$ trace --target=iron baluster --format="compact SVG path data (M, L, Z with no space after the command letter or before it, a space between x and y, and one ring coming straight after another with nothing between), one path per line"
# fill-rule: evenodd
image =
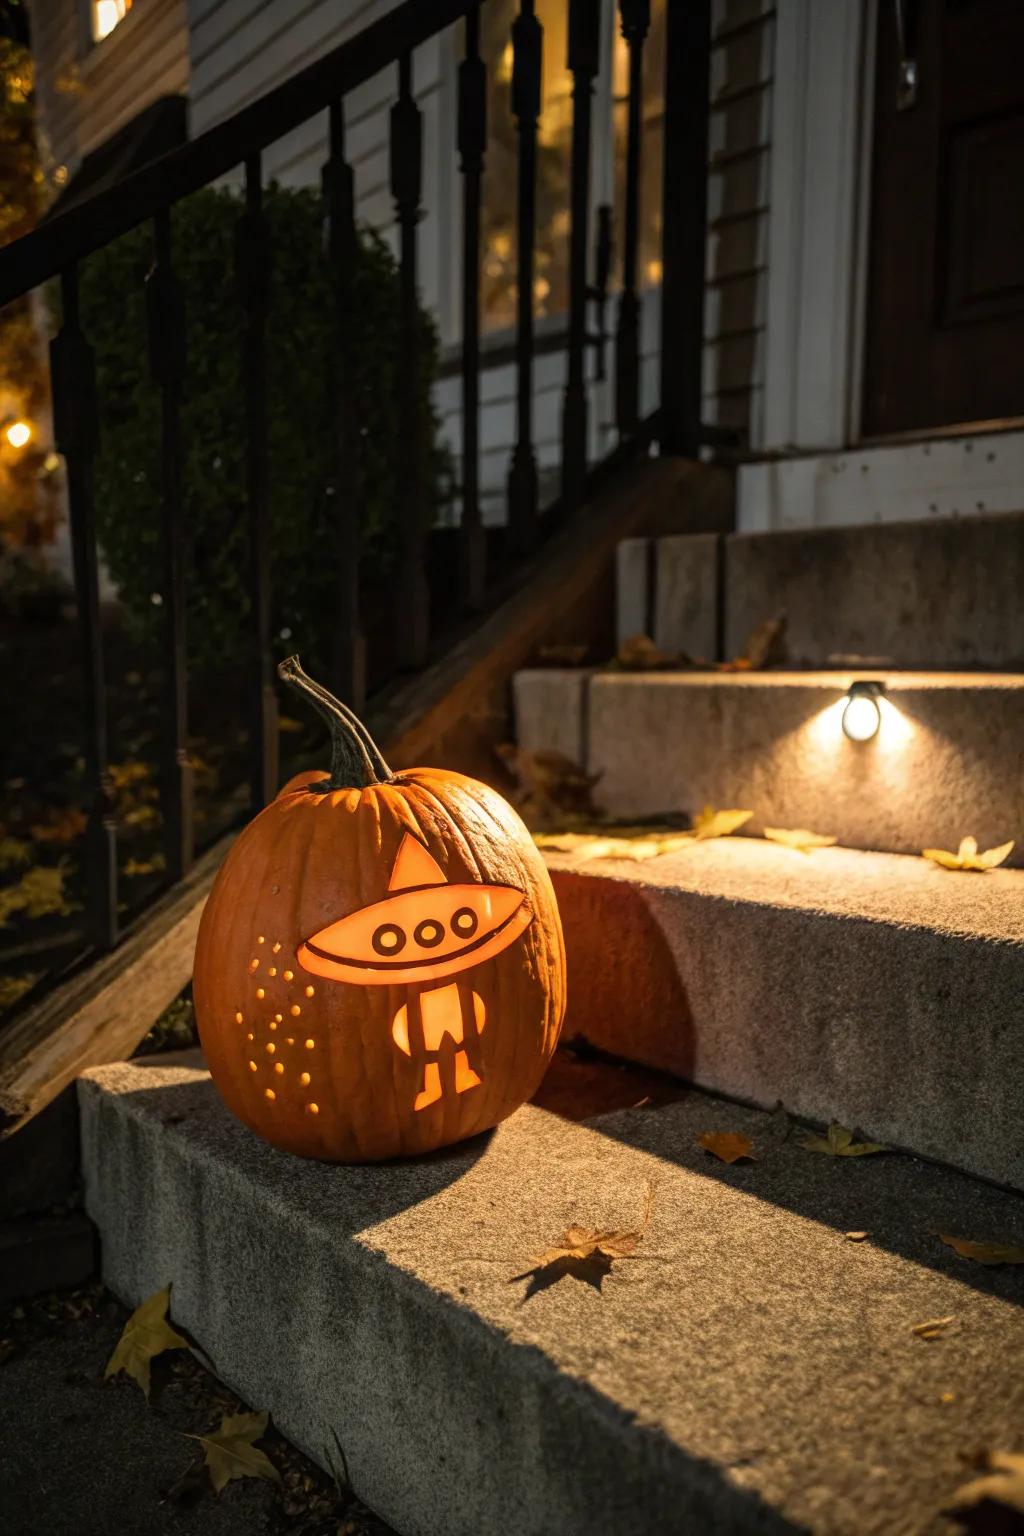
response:
M534 12L534 0L523 0L512 27L513 61L511 100L518 131L516 315L516 440L512 455L508 483L508 518L512 547L518 553L528 552L535 542L538 498L538 471L533 442L534 268L537 128L541 108L543 29Z
M400 234L399 286L400 292L400 364L397 381L398 439L402 446L403 469L399 476L400 558L395 621L396 659L400 668L415 669L425 664L429 639L429 596L425 572L424 427L420 405L420 346L417 283L417 224L419 219L422 173L422 117L412 92L412 54L406 51L399 60L399 95L390 113L390 182Z
M86 924L91 943L109 949L117 940L117 831L108 760L108 740L93 487L94 461L99 442L98 409L94 353L80 325L78 267L74 263L61 273L62 322L50 349L55 442L65 461L75 590L83 665L83 707L85 730L85 772L89 805L84 847L87 890Z
M479 53L479 5L468 11L465 19L466 51L459 68L458 145L463 182L462 447L461 591L464 606L473 612L482 608L486 575L486 546L479 499L479 388L481 187L487 136L486 105L486 67Z
M160 767L165 869L171 882L181 879L191 866L194 856L194 774L188 751L186 624L182 476L181 405L186 366L185 308L181 288L173 269L171 212L166 207L154 217L154 263L147 277L146 290L150 368L161 396L161 518L163 629L163 689Z
M612 212L610 205L602 204L597 209L597 232L595 242L595 281L588 293L596 305L597 317L596 341L597 357L595 378L602 383L606 377L606 316L607 294L613 253Z
M365 699L365 642L362 632L359 600L361 471L354 382L354 361L351 354L355 264L358 250L355 211L354 172L345 157L343 102L337 101L329 108L329 158L323 169L323 189L327 215L327 252L334 285L334 342L329 390L336 429L336 463L333 481L326 488L336 510L338 545L337 618L334 645L335 692L358 712Z
M650 22L650 0L620 0L621 30L628 52L629 78L628 90L622 285L617 318L615 372L616 398L616 423L620 436L627 437L637 430L640 417L639 399L640 315L641 306L637 288L637 268L642 135L643 51Z
M260 809L276 794L278 775L278 724L270 634L270 518L267 435L266 327L269 307L272 255L269 225L263 208L261 155L255 154L245 160L245 208L237 227L236 266L245 318L243 358L246 426L246 476L248 513L250 597L252 621L250 780L253 809Z
M666 35L663 182L663 223L660 391L660 444L662 452L695 458L700 448L703 353L703 318L706 250L710 24L711 0L666 0Z
M569 25L567 63L573 77L573 118L571 159L568 366L562 418L562 501L564 510L571 514L582 503L587 459L587 408L585 366L590 157L593 82L599 68L600 8L593 0L569 0Z

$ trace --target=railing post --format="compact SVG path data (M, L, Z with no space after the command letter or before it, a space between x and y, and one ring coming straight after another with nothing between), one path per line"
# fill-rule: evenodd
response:
M587 299L587 261L589 237L590 154L593 82L599 66L600 8L593 0L569 0L568 67L573 75L573 117L571 163L571 218L569 288L568 362L562 421L562 499L564 511L571 514L582 502L587 460L587 406L585 370Z
M365 646L360 617L360 511L362 494L351 338L354 305L353 286L358 244L353 170L345 158L343 102L337 101L329 108L329 158L323 169L323 189L327 213L327 247L335 296L334 333L329 389L336 429L336 457L333 481L325 489L333 497L338 521L338 575L333 667L337 696L360 712L365 698Z
M420 217L422 166L422 121L412 90L412 55L406 51L399 60L399 95L390 113L390 180L400 235L400 348L397 384L398 430L401 453L398 493L401 547L395 620L396 658L399 668L416 670L426 662L429 639L429 597L424 566L425 528L424 505L425 438L420 399L421 390L417 269L417 224Z
M666 27L661 344L660 450L664 453L696 458L700 449L703 354L703 323L706 248L710 25L711 0L666 0Z
M486 67L479 53L479 4L468 10L465 20L466 52L459 68L458 143L463 180L462 443L461 593L464 607L477 612L483 605L486 574L486 546L479 499L479 386L481 185L487 136L486 105Z
M269 307L272 253L269 226L263 209L260 154L253 155L245 161L245 209L237 228L236 265L245 318L243 368L247 441L246 458L252 639L250 780L253 810L261 809L276 794L278 775L278 723L270 633L270 519L267 428L266 324Z
M161 514L163 630L163 697L160 745L164 864L169 881L179 881L191 866L194 856L194 775L188 752L186 629L182 471L181 402L186 366L185 308L181 289L173 269L171 215L169 207L154 218L154 261L146 282L150 368L161 395Z
M94 353L80 326L78 267L73 264L61 274L62 322L50 349L55 442L65 461L74 579L83 666L84 757L89 809L84 845L87 891L86 922L90 940L100 948L110 948L117 940L117 832L108 763L108 744L93 483L94 460L99 441L97 396Z
M516 440L512 455L508 481L508 521L513 551L526 554L535 543L538 495L537 465L533 444L533 408L532 393L534 337L533 330L537 128L541 107L543 30L534 13L534 0L523 0L512 27L513 61L511 100L518 131L516 317Z
M636 431L639 421L639 363L640 301L637 290L637 265L642 137L643 49L650 22L650 0L619 0L622 35L627 47L629 70L622 285L617 319L615 375L616 395L616 423L620 436L625 437Z

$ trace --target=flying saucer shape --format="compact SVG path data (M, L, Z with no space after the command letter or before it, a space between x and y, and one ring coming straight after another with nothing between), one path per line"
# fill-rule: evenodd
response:
M304 969L321 977L363 986L423 983L458 973L500 953L525 930L532 918L522 892L511 886L449 882L426 848L406 833L395 862L387 896L323 928L299 946L297 958Z

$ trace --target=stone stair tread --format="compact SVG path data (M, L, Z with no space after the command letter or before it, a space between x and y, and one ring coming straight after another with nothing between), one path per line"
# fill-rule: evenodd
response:
M220 1375L309 1454L324 1462L336 1431L358 1494L406 1536L550 1535L822 1531L838 1536L947 1531L939 1510L966 1475L963 1459L981 1447L1018 1450L1024 1402L1024 1269L988 1269L959 1258L936 1233L1024 1243L1024 1198L902 1155L839 1161L801 1149L780 1118L691 1092L680 1102L617 1112L578 1124L531 1105L486 1137L420 1161L354 1169L302 1162L261 1143L224 1110L200 1062L151 1059L92 1070L80 1083L87 1207L101 1229L106 1280L130 1304L172 1281L172 1317L194 1336ZM600 1291L568 1275L527 1298L529 1259L557 1241L567 1224L632 1228L652 1188L653 1215L635 1259L618 1262ZM758 1161L726 1167L698 1147L697 1136L720 1129L750 1136ZM949 1335L929 1345L910 1331L917 1322L953 1315Z
M662 890L677 890L726 901L802 909L838 918L860 919L985 940L1024 944L1024 869L998 869L986 872L948 871L921 857L830 847L804 854L764 839L732 835L698 842L649 860L610 859L582 860L574 853L549 852L546 859L552 869L623 881ZM810 829L828 834L828 826Z

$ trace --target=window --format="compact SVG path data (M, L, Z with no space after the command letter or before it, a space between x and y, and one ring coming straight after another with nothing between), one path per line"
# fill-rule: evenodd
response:
M132 7L133 0L91 0L90 6L91 20L91 36L94 43L102 41L123 21Z
M511 110L512 47L510 35L519 0L494 0L481 12L481 50L488 69L488 143L483 185L482 326L486 332L514 325L516 296L517 126ZM543 70L541 115L538 126L534 310L538 317L564 314L568 308L572 77L566 66L568 0L536 0L535 9L543 28ZM661 198L665 0L652 0L650 29L644 46L642 182L640 193L640 229L637 273L640 286L658 285L661 273ZM606 9L604 37L614 38L611 66L611 123L601 110L608 94L595 93L592 151L596 185L614 186L614 237L617 253L616 274L621 271L627 131L628 52L620 32L616 0L603 0Z

